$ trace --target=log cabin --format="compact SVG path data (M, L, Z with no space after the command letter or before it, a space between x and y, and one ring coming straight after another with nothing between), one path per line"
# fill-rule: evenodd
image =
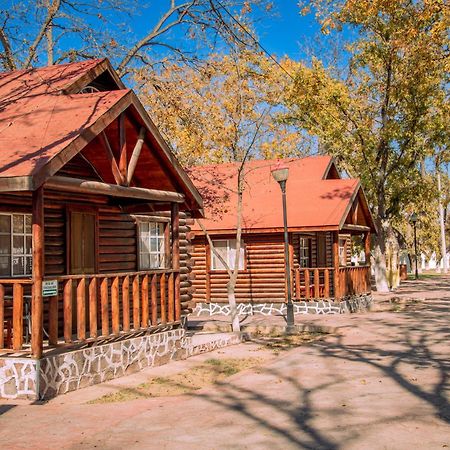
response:
M182 321L192 294L188 248L189 217L202 216L202 200L196 188L171 151L133 91L126 88L106 58L0 74L0 327L0 396L11 398L26 396L44 398L124 374L171 357L182 350L184 331Z
M279 161L289 169L287 184L287 213L292 294L295 313L337 313L364 307L371 301L370 264L370 236L376 229L359 179L341 178L333 158L326 156L314 156L300 159L287 159ZM240 251L236 296L239 314L284 314L287 295L286 262L284 246L282 198L280 187L270 174L275 161L253 160L244 165L244 188L242 212L242 245ZM191 167L190 174L205 201L205 219L200 220L210 236L213 246L232 268L236 254L237 192L238 163ZM194 315L228 314L227 283L229 277L223 263L212 251L203 231L197 222L192 228L194 269ZM364 254L357 264L353 264L350 257L356 252Z

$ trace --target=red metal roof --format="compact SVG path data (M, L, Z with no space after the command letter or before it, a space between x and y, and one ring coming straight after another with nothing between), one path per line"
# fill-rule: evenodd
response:
M198 192L172 153L140 102L131 90L125 88L107 59L97 59L70 64L10 72L0 73L0 191L33 190L37 188L79 152L83 150L121 114L125 112L138 124L147 130L145 148L153 154L171 187L175 186L186 195L186 207L201 214L202 201ZM108 82L104 87L112 90L79 94L81 89L106 73ZM147 178L141 177L141 187L147 187ZM148 167L141 162L144 158L142 153L140 161L143 167Z
M289 168L289 177L287 181L287 195L288 227L307 229L339 229L343 224L352 202L360 191L360 182L356 179L324 179L332 161L330 157L320 156L298 159L288 159L282 160ZM204 225L208 231L216 232L236 229L237 189L237 163L192 167L189 174L204 198L205 212ZM277 182L272 178L271 169L275 161L258 160L247 163L244 169L245 188L243 199L243 228L248 231L281 229L283 225L281 190ZM193 229L199 230L198 224Z
M99 64L102 60L91 60L80 63L4 73L0 73L0 177L16 177L33 175L51 159L55 156L83 131L87 129L117 102L127 94L130 90L122 90L84 94L62 95L62 89L73 83L93 67Z

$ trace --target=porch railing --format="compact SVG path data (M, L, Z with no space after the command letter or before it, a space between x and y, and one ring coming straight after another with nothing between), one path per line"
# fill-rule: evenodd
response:
M338 297L341 298L350 295L354 295L367 293L371 291L370 272L370 266L351 266L349 267L342 267L339 269L338 276L339 293Z
M159 326L171 326L180 322L181 310L179 284L179 270L165 270L86 275L71 275L48 278L58 281L58 295L45 298L43 334L49 345L80 343L103 338L119 337ZM21 351L28 343L31 331L32 280L0 280L0 327L3 323L3 331L0 335L0 347Z
M293 270L293 284L294 298L298 300L300 299L329 298L332 294L333 285L332 282L334 270L331 268L297 268Z
M16 351L21 350L27 337L31 330L31 319L30 312L32 283L32 279L0 279L0 348L8 348Z

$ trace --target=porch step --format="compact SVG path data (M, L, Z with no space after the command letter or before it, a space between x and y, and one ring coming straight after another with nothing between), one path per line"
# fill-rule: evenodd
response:
M194 336L200 336L204 334L231 334L231 326L228 316L218 316L214 318L207 316L203 317L199 316L188 320L187 325L188 333L194 333ZM241 333L247 334L278 334L284 332L286 324L282 317L257 317L253 316L252 319L246 318L241 324ZM296 323L295 328L297 332L331 333L336 334L338 331L338 327L305 321L302 323Z
M234 333L215 333L201 332L193 335L190 340L189 356L192 356L212 351L221 348L232 345L238 344L242 342L241 336Z

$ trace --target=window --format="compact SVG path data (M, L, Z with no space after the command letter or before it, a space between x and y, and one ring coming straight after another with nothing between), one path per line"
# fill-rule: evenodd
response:
M299 240L299 263L301 268L306 268L311 267L311 239L302 237Z
M145 221L138 221L139 245L139 266L141 270L150 269L155 269L166 268L167 262L165 247L165 228L168 224L164 223Z
M32 271L32 249L31 214L12 214L0 213L0 276L12 277L30 275Z
M346 239L339 239L339 262L340 266L346 266L347 264Z
M229 268L233 269L234 267L236 251L236 239L229 239L225 240L217 240L213 241L214 248L227 263ZM222 262L215 254L211 249L211 270L226 270L226 268ZM238 270L244 270L245 266L245 250L243 241L241 241L240 255L239 259Z

